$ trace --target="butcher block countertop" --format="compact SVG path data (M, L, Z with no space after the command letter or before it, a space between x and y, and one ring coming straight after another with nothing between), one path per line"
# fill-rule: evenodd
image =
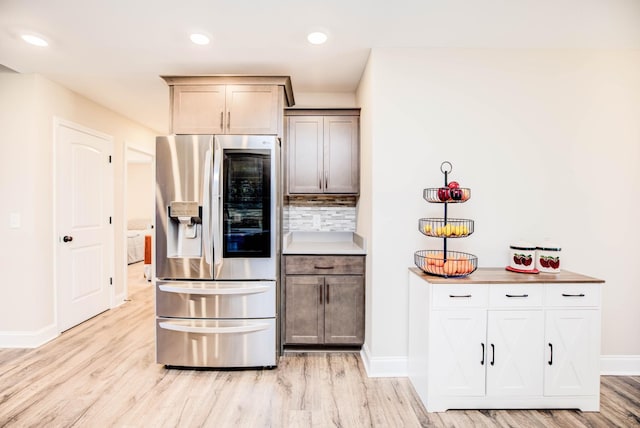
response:
M410 267L409 270L422 278L426 281L432 284L500 284L504 283L513 284L557 283L604 283L604 280L591 277L576 273L563 270L556 274L545 273L531 274L519 273L507 271L505 268L479 268L474 272L468 276L460 278L445 278L432 275L426 274L417 267Z

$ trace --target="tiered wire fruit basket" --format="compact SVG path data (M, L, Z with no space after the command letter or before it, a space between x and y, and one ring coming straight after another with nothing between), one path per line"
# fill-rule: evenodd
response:
M430 203L439 203L444 205L444 218L420 218L418 228L421 233L429 237L441 238L443 243L443 250L422 250L416 251L414 257L416 266L426 273L437 276L451 278L464 277L474 272L477 268L477 256L468 253L448 250L447 245L447 239L467 237L474 232L474 221L469 219L462 219L448 218L448 205L452 203L463 203L470 199L471 193L470 189L460 187L456 181L448 182L448 176L452 169L452 164L446 161L441 164L440 169L444 176L444 187L423 189L423 198Z

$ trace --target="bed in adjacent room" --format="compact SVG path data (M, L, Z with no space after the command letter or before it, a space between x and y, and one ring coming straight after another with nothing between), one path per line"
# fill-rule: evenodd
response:
M128 264L139 262L144 260L145 248L145 236L152 236L151 219L133 219L128 221L127 234L127 254Z

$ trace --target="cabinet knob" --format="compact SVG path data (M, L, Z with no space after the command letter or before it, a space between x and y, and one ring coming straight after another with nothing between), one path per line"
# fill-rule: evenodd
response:
M73 241L73 237L71 236L64 236L63 238L63 242L69 242Z

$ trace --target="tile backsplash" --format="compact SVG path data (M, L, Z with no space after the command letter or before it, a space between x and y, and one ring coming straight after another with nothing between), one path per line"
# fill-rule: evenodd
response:
M351 196L317 196L309 197L291 196L286 199L283 211L283 228L285 232L300 231L335 231L354 232L356 229L356 198Z

